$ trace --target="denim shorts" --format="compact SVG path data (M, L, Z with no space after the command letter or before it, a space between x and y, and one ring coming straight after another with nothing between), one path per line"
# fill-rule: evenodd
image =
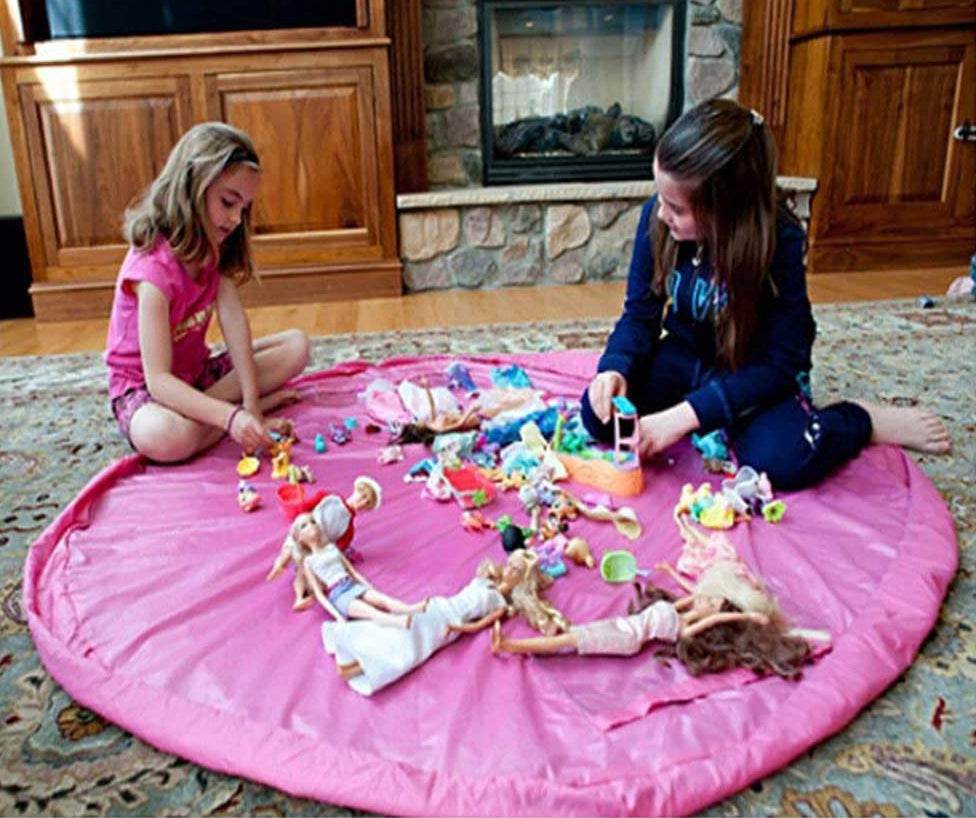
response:
M328 598L340 613L344 617L348 617L348 609L351 602L365 594L368 589L365 585L354 581L351 577L345 577L328 590Z
M121 395L112 400L111 407L122 434L131 446L132 444L130 433L132 419L138 410L147 404L153 402L152 398L145 384L141 386L130 388ZM202 391L207 389L230 372L233 368L229 353L224 351L210 357L204 366L203 371L193 386Z

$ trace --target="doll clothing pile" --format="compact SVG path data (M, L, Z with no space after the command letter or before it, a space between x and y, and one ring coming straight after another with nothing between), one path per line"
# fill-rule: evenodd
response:
M797 681L756 677L745 671L692 678L675 660L663 665L647 649L634 656L494 656L487 631L443 641L437 630L455 614L438 607L470 584L482 559L504 560L496 529L463 530L458 503L423 499L422 484L403 480L417 461L431 454L419 444L404 445L405 460L381 466L376 457L385 435L362 432L368 415L357 398L376 378L444 386L451 357L400 358L376 366L356 361L299 379L305 400L284 410L300 435L291 460L314 470L318 488L346 497L357 475L372 475L384 489L381 508L356 514L354 547L363 556L356 568L380 590L408 602L433 598L404 659L386 661L417 666L387 685L381 668L361 682L381 689L365 697L349 687L336 670L336 660L386 649L368 636L329 641L328 614L319 607L295 613L290 576L265 582L288 529L267 461L249 481L265 503L252 514L238 508L236 464L242 454L229 439L188 463L163 468L129 456L97 474L33 545L24 569L24 606L41 660L74 699L156 747L210 768L261 781L294 794L381 813L650 815L693 813L769 774L842 727L907 668L934 621L956 565L957 549L951 516L929 480L902 451L874 446L815 489L781 495L789 510L777 526L755 519L728 532L735 551L776 596L793 624L829 631L832 645ZM632 543L607 522L577 519L569 533L587 538L594 554L629 547L642 567L679 557L682 544L671 513L683 485L709 479L691 444L681 443L645 468L643 494L626 500L642 522L643 535ZM595 354L554 353L463 359L479 388L490 386L492 369L518 364L545 394L577 400L596 366ZM596 570L572 564L547 595L574 625L623 614L634 593L629 585L607 585ZM360 420L349 443L317 454L310 441L350 415ZM525 517L515 492L500 493L483 515ZM532 635L519 620L504 623L508 637ZM570 484L578 497L592 490Z

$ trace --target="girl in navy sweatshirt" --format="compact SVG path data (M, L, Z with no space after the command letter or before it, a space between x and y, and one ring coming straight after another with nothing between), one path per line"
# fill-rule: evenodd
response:
M656 149L653 169L659 193L644 206L637 231L624 308L582 400L582 417L590 433L600 440L612 440L611 400L625 394L638 409L641 456L651 456L693 431L725 430L741 463L766 472L778 489L795 489L814 484L855 455L869 442L894 444L934 453L949 451L948 431L934 414L923 409L881 406L862 401L837 403L822 409L811 406L808 390L815 327L805 281L805 234L776 187L776 150L771 134L759 114L728 100L710 100L688 111L664 134Z

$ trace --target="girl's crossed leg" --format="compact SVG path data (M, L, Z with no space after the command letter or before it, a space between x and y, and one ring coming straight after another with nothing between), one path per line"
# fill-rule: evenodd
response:
M133 413L129 429L129 439L137 451L158 462L177 462L188 458L214 444L225 434L224 430L189 418L169 408L150 400ZM262 413L296 400L298 396L294 391L281 389L283 384L303 371L308 361L309 351L308 338L299 330L289 330L258 339L253 346L258 389L260 396L259 407ZM237 370L233 369L202 391L216 399L235 403L240 401L242 394Z

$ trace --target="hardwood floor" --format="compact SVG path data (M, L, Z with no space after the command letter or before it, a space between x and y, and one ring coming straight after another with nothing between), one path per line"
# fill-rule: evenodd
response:
M253 308L248 311L255 338L289 327L299 327L310 335L414 329L418 328L615 316L620 313L625 285L623 281L580 285L508 288L492 290L455 290L418 293L392 298ZM813 303L864 301L923 295L941 296L953 278L966 273L961 269L822 274L809 276L809 287ZM108 319L40 323L32 319L0 320L0 356L56 354L103 350ZM214 327L213 338L220 337Z

